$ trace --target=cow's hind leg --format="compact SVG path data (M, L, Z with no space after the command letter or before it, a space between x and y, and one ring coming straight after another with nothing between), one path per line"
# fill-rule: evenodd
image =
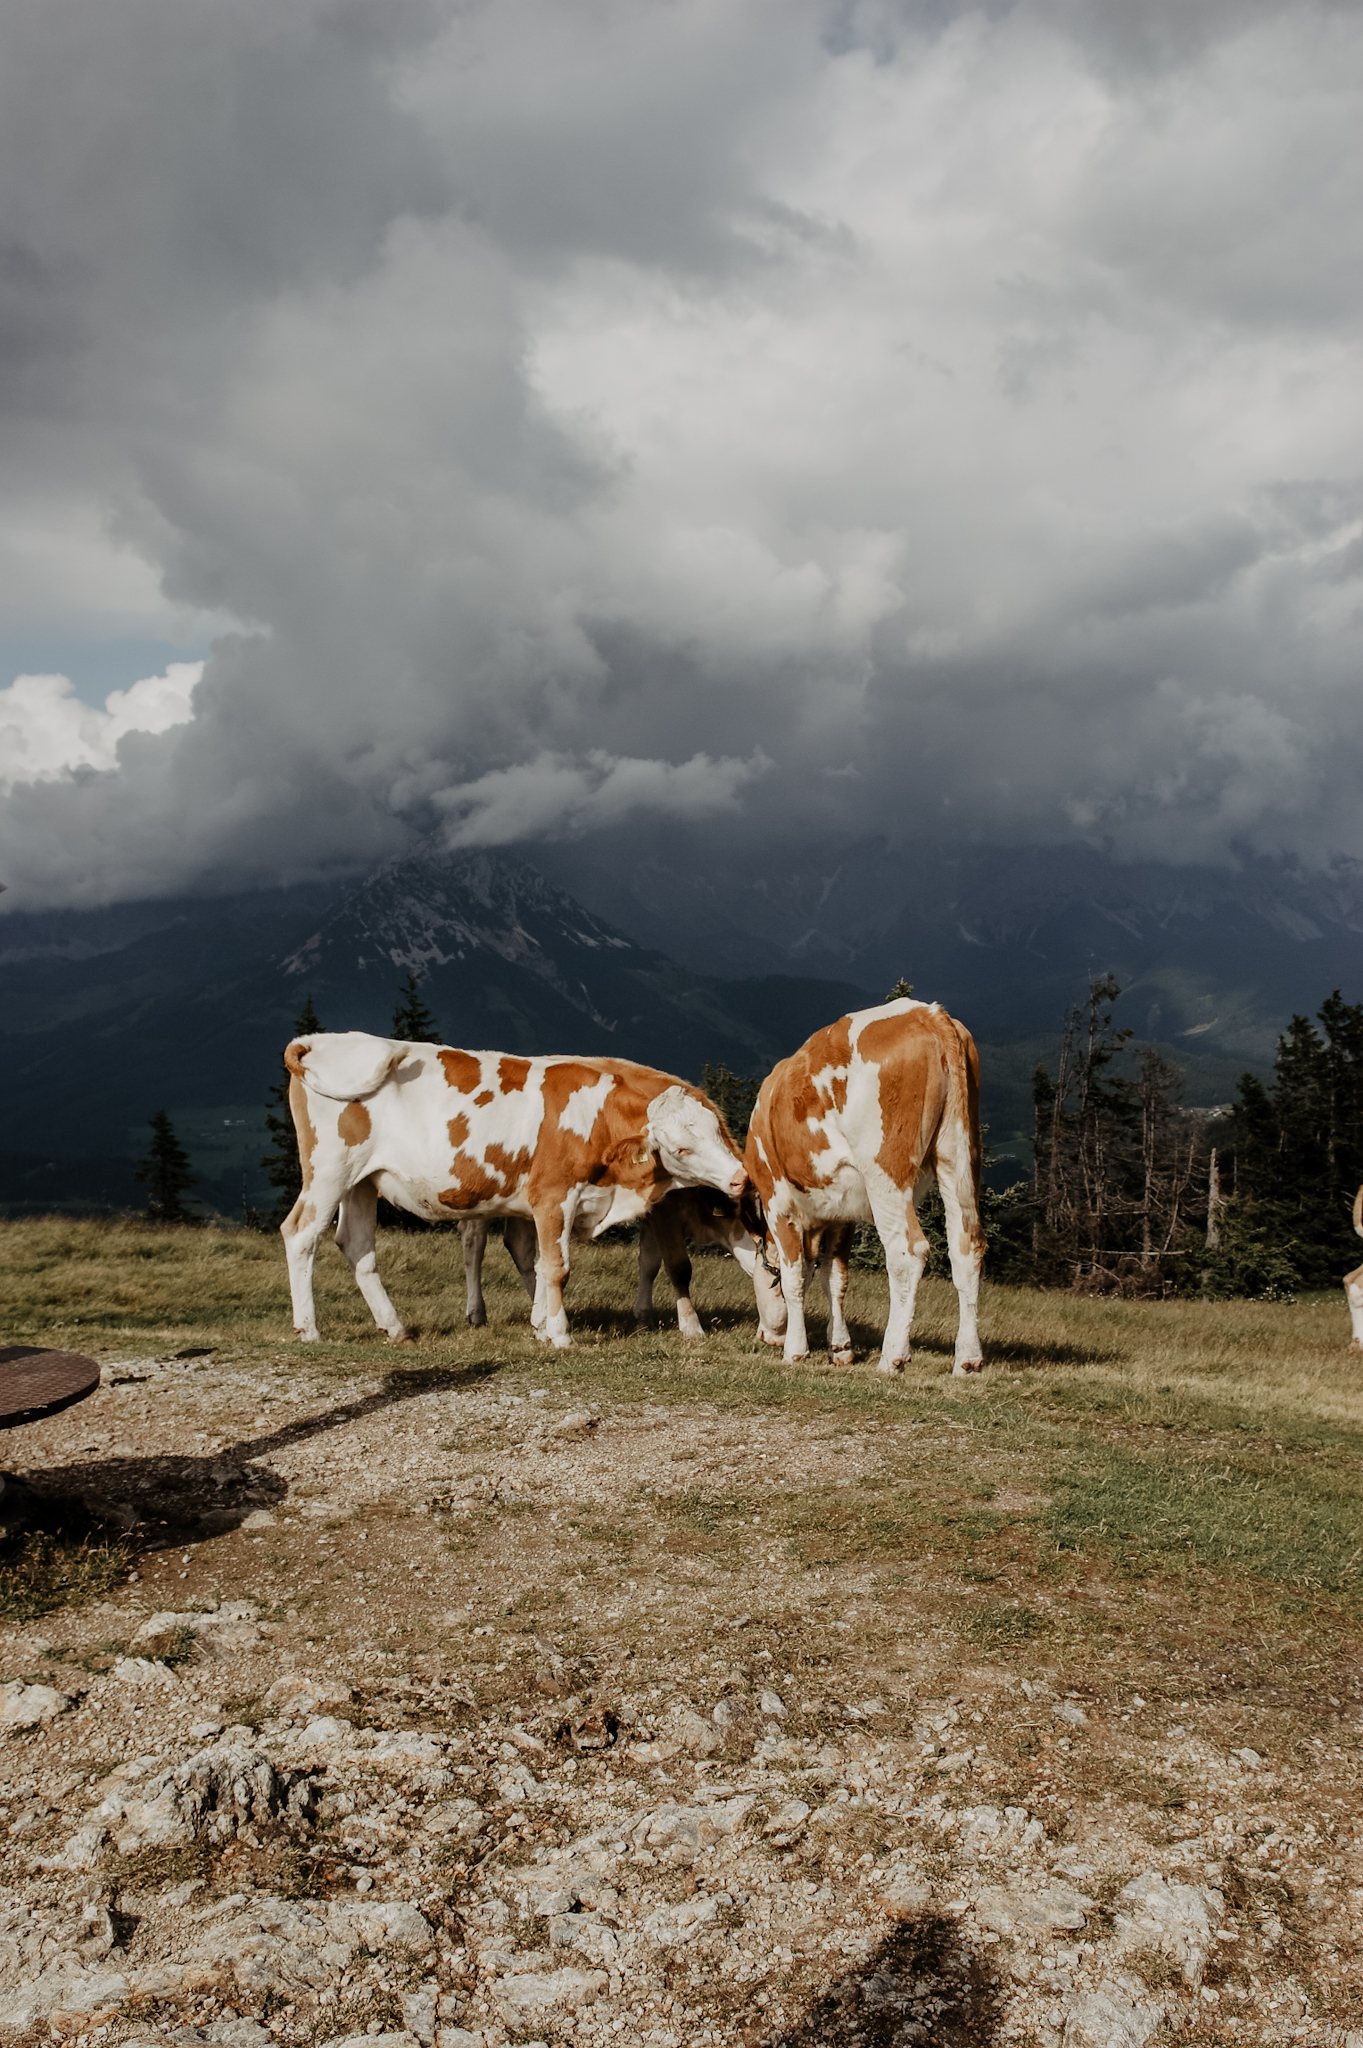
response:
M343 1184L319 1178L304 1189L280 1227L289 1275L295 1334L305 1342L318 1342L320 1336L315 1313L313 1277L317 1246L335 1214L344 1192Z
M511 1216L506 1218L503 1227L503 1241L533 1308L537 1292L536 1261L537 1242L534 1222L522 1217Z
M1350 1351L1363 1351L1363 1266L1346 1276L1344 1285L1351 1318L1352 1332Z
M945 1213L947 1244L953 1282L958 1296L959 1314L953 1369L955 1376L968 1376L983 1370L983 1355L978 1326L978 1309L982 1264L986 1247L980 1223L969 1159L957 1162L938 1156L937 1178Z
M486 1325L487 1318L482 1286L482 1267L488 1235L486 1219L476 1218L459 1223L466 1282L466 1322L471 1327L482 1327Z
M378 1326L395 1342L407 1341L408 1334L384 1288L377 1269L375 1247L376 1239L377 1189L371 1177L362 1181L348 1191L342 1204L336 1234L338 1246L350 1265L361 1292Z
M911 1198L896 1190L891 1198L872 1199L873 1218L885 1249L890 1308L877 1370L885 1374L901 1373L910 1358L910 1337L917 1291L931 1250L920 1224Z
M831 1225L825 1233L821 1249L820 1274L829 1297L830 1313L828 1333L828 1348L834 1364L851 1364L853 1360L853 1344L845 1313L845 1299L849 1281L849 1261L855 1226L848 1224Z

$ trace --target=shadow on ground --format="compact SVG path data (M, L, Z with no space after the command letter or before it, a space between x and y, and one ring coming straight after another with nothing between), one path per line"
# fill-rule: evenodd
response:
M754 2048L852 2048L933 2048L988 2048L999 2039L1003 2010L1000 1986L962 1942L956 1922L932 1915L900 1924L853 1972L836 1982L794 2026L776 2035L760 2032L753 2035Z
M95 1457L30 1471L23 1476L34 1502L33 1527L84 1535L92 1524L122 1532L138 1548L153 1551L234 1531L254 1511L281 1507L289 1492L287 1479L255 1461L432 1392L470 1390L503 1370L501 1362L487 1359L456 1368L410 1366L389 1372L379 1390L201 1456Z

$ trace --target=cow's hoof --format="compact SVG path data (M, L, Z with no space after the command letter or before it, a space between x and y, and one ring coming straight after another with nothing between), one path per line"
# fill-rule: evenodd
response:
M810 1357L808 1349L797 1353L785 1353L783 1362L788 1365L807 1363Z
M771 1335L764 1330L759 1332L761 1342L773 1348L784 1349L784 1339L778 1335Z
M295 1329L294 1335L298 1341L306 1343L320 1343L320 1334L318 1330L305 1330Z
M1363 1351L1363 1341L1358 1338L1353 1338L1348 1348L1350 1352L1355 1353Z
M964 1377L972 1376L982 1373L984 1368L983 1359L972 1361L959 1361L953 1365L953 1376Z
M651 1330L657 1327L658 1318L654 1312L643 1314L636 1313L634 1319L636 1328L640 1330Z
M907 1361L902 1359L887 1362L882 1358L878 1363L876 1369L878 1373L887 1376L899 1376L903 1374Z
M469 1327L480 1328L486 1326L487 1318L485 1309L467 1313L466 1320Z
M852 1346L843 1347L830 1349L830 1359L833 1364L839 1366L849 1366L855 1361Z
M415 1345L417 1333L404 1330L388 1334L388 1341L391 1346L398 1347L411 1347Z

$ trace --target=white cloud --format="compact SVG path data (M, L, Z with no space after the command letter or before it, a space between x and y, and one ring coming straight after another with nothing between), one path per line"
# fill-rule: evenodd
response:
M265 629L216 639L188 720L111 754L62 697L23 711L33 756L112 770L15 785L0 827L12 905L276 879L370 861L443 814L462 844L596 829L623 815L719 813L747 832L936 829L1006 842L1094 835L1121 853L1214 860L1244 848L1363 852L1363 742L1355 709L1363 651L1363 277L1350 252L1363 201L1363 14L1311 0L1114 9L1104 0L1020 0L1002 9L834 0L400 0L338 19L325 0L195 11L174 0L53 0L15 16L0 81L1 424L24 502L84 503L71 587L102 603L97 534L176 611ZM43 590L60 588L59 564L43 541Z
M117 767L119 743L129 733L158 734L191 720L193 690L204 672L204 661L169 664L164 674L139 680L127 689L110 692L102 708L86 704L76 696L72 682L64 675L22 675L0 693L0 792L17 784L69 779L72 770L111 770Z
M472 783L435 792L433 801L449 820L443 836L451 847L488 846L612 827L639 811L669 818L697 818L736 808L739 791L770 768L771 762L758 751L750 760L717 759L699 753L684 763L613 757L597 750L581 761L544 753L532 761L489 773Z

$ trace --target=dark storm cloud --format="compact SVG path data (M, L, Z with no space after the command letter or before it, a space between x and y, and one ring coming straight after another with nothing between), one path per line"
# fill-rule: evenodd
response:
M788 0L496 0L496 5L37 0L6 11L0 72L0 612L194 617L224 625L184 723L128 732L129 704L175 705L160 687L75 730L58 684L0 692L12 762L86 762L10 788L0 842L12 903L76 901L307 874L366 861L436 820L465 845L712 814L755 834L799 814L818 830L896 822L1000 842L1090 837L1127 854L1217 860L1237 848L1360 852L1357 716L1363 502L1358 326L1363 24L1353 8L1252 5L791 6Z

